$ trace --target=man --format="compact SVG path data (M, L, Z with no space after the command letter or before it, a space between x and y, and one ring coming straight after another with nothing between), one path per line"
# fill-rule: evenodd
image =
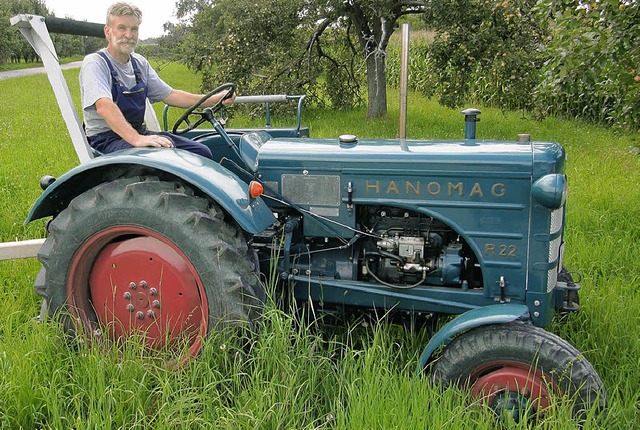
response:
M109 6L104 32L109 45L98 52L85 57L80 73L81 100L83 109L85 128L89 143L95 149L102 153L107 153L132 147L181 148L209 158L213 158L211 151L207 146L189 139L166 132L154 133L147 131L143 123L146 99L152 102L162 101L171 106L188 108L201 99L202 95L194 94L172 88L162 80L144 57L133 52L137 44L142 14L139 8L128 3L120 2ZM226 96L226 91L211 96L202 106L207 107L212 106ZM229 104L233 102L235 95L222 103Z

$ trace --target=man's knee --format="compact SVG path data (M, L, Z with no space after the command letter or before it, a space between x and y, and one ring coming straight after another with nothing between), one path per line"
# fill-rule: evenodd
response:
M194 153L213 160L213 156L210 148L203 144L181 136L177 136L172 134L165 135L172 140L176 148L183 149Z
M213 159L213 155L210 149L205 145L201 144L197 142L193 142L198 146L192 149L192 153L193 152L204 157L211 159Z

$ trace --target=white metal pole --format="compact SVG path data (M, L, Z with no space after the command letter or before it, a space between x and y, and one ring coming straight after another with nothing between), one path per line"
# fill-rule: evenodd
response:
M7 260L36 257L38 252L45 240L46 239L36 239L32 240L13 242L0 243L0 261Z

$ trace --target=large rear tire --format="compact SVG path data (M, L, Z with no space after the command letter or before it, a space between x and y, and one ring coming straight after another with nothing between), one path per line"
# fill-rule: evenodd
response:
M194 195L192 190L177 182L168 182L148 177L120 179L99 185L78 196L48 224L49 234L38 256L44 268L38 288L47 301L49 314L61 317L68 332L75 336L108 336L115 340L141 334L148 346L155 349L180 349L186 341L189 351L186 358L196 356L202 349L202 340L210 330L231 327L251 328L259 316L265 295L264 288L258 281L256 252L248 246L241 230L214 202Z
M518 421L524 418L533 420L542 415L554 400L560 400L564 397L574 402L574 417L580 418L597 403L599 409L604 410L606 403L606 395L602 381L593 367L578 350L561 338L541 328L525 323L516 322L507 324L483 326L469 331L456 338L446 348L434 365L432 375L436 381L446 386L455 385L471 390L471 397L489 406L499 415L505 414Z

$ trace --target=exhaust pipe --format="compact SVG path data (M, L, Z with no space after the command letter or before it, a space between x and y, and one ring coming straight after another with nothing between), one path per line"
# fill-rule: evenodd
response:
M476 117L481 114L480 110L473 108L469 108L460 112L465 116L465 140L476 140L476 123L480 121L480 119Z
M408 75L408 61L409 39L409 31L410 27L408 23L403 23L401 29L402 38L401 53L400 87L399 129L399 133L398 135L400 139L406 139L407 108Z

